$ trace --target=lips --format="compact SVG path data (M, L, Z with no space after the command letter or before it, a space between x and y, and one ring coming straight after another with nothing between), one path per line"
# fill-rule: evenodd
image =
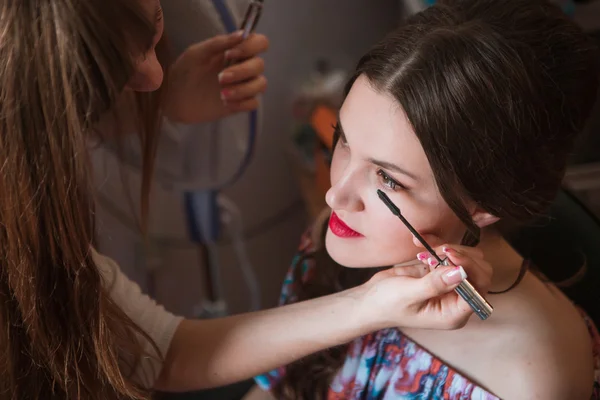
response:
M362 237L363 235L355 231L347 225L339 218L335 212L332 212L329 221L329 227L332 233L337 236L343 238Z

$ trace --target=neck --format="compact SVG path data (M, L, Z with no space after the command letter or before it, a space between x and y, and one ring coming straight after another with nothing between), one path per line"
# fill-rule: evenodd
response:
M490 291L501 291L506 289L512 285L518 277L523 261L523 257L517 253L499 233L491 228L482 230L480 243L478 247L483 251L485 260L491 264L493 268L493 276Z

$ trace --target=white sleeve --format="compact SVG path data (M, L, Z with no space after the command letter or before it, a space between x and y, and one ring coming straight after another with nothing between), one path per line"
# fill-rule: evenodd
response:
M95 261L105 281L106 286L113 301L143 330L154 340L163 357L158 357L153 347L148 341L144 341L144 347L148 356L143 358L134 374L135 380L147 388L152 388L160 373L162 367L161 358L165 357L175 332L179 324L184 319L170 313L148 296L144 294L136 283L127 278L116 263L111 259L93 251Z

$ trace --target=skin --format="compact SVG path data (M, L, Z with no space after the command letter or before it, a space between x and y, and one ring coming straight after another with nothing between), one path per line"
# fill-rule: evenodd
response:
M592 385L591 347L585 326L573 306L555 289L529 274L517 289L500 296L488 296L496 311L485 324L473 318L460 331L439 331L407 328L415 316L428 317L432 320L451 328L463 327L469 315L465 303L451 292L434 301L412 296L398 298L397 292L414 289L435 298L457 285L443 285L442 273L453 273L452 269L439 269L421 279L428 267L395 269L380 274L368 285L332 296L261 313L211 321L184 321L177 330L156 387L163 390L179 391L219 385L250 377L294 360L306 354L350 340L355 337L391 324L381 316L392 315L405 333L466 375L504 399L588 399ZM376 188L382 188L401 209L404 215L438 252L450 247L448 255L456 265L462 265L480 290L489 288L489 265L484 259L495 260L492 289L506 288L515 278L522 259L491 230L484 231L480 250L444 244L457 242L462 235L460 223L437 193L425 155L401 109L391 98L375 92L362 77L354 86L340 113L347 144L341 143L336 150L332 167L332 187L326 201L345 223L363 235L357 239L341 239L328 232L326 244L331 256L341 264L350 267L390 265L414 258L421 249L400 222L379 201L375 193ZM255 108L258 104L256 97L265 89L264 65L257 55L269 46L263 35L254 35L244 43L235 34L217 36L188 49L173 65L172 74L175 83L168 93L170 107L166 116L178 122L200 122ZM132 91L156 90L162 82L162 71L153 48L141 56L129 86ZM418 179L389 170L383 171L409 190L395 190L387 177L383 180L370 158L396 163ZM149 15L157 21L156 44L164 28L157 1L144 0ZM467 204L476 223L483 227L494 223L496 218ZM224 71L218 71L228 49L230 58L247 60ZM267 357L259 348L270 346L272 355ZM317 327L320 340L310 340ZM411 325L427 326L423 318ZM358 316L349 321L347 315Z
M342 132L331 165L331 187L326 195L326 202L346 224L363 236L350 239L335 236L329 229L326 238L326 246L329 253L336 262L348 267L372 267L399 263L413 259L420 249L413 245L412 235L397 217L393 216L377 195L377 189L383 190L400 209L405 217L431 246L459 242L464 232L463 225L446 204L438 192L426 156L402 110L392 100L373 91L363 78L359 78L340 111L339 127ZM405 173L379 166L380 162L394 164ZM477 217L491 217L477 210Z
M183 52L171 66L169 89L167 95L165 114L171 121L188 124L213 121L235 113L254 110L259 106L258 96L264 92L268 83L264 75L264 60L258 56L269 48L269 40L262 34L252 34L247 40L243 40L239 31L229 34L216 36L191 46ZM128 92L142 92L153 91L159 88L163 81L163 70L157 58L155 47L163 35L164 24L160 2L153 0L141 0L145 11L150 19L156 21L156 29L151 48L143 54L138 55L135 66L136 70L126 88ZM224 71L222 68L226 60L237 61Z
M437 190L427 158L402 109L391 96L375 91L365 77L360 77L354 85L340 111L340 123L343 133L334 153L331 170L331 188L325 197L329 206L349 227L360 233L359 237L341 238L328 229L325 246L333 259L342 265L353 268L391 265L413 259L423 250L408 230L379 200L376 189L384 190L400 209L405 217L439 254L454 255L453 262L463 264L476 263L493 268L491 290L507 289L515 280L523 260L492 228L497 218L470 204L466 204L475 222L483 228L482 241L477 250L450 244L459 242L464 232L464 227L446 204ZM400 328L404 333L452 366L501 398L520 399L588 399L592 390L593 369L590 338L581 316L566 297L551 285L543 283L530 272L517 288L505 294L486 296L495 308L494 315L484 322L472 317L463 329L452 331L440 331ZM424 252L422 268L407 268L413 276L428 274L431 254ZM389 168L382 168L373 159L396 164L405 173Z
M156 32L152 40L152 45L145 54L138 55L135 66L136 70L127 86L127 90L142 92L147 92L156 90L161 86L163 79L163 70L158 60L155 48L164 33L164 23L162 9L158 1L142 1L145 13L147 13L149 19L154 20L156 25Z
M432 329L455 329L464 325L473 312L452 290L464 279L456 266L440 268L425 276L414 276L407 270L392 268L377 274L368 282L355 288L317 299L265 311L209 320L183 320L177 327L154 388L168 392L188 391L218 386L246 379L295 361L311 353L344 343L373 331L393 326L416 327ZM176 61L171 72L176 83L169 86L170 104L181 105L182 113L167 112L167 116L180 122L204 121L221 117L237 110L246 110L256 106L256 96L263 88L263 64L256 55L265 49L265 36L255 35L242 42L238 34L214 37L191 47ZM129 84L128 91L144 91L156 89L162 80L162 73L152 47L147 53L140 55L137 70ZM474 285L485 292L489 284L490 272L478 264L467 261L463 265ZM162 32L162 19L158 18L159 2L148 0L143 0L149 16L157 21L156 44ZM228 57L246 60L221 71L223 60ZM194 104L189 108L185 109L185 104Z

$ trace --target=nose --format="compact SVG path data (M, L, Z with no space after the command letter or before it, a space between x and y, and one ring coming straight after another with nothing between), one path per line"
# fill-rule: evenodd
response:
M360 196L357 185L353 182L351 174L343 177L330 187L325 196L326 202L332 210L343 210L349 212L359 212L364 210L364 204Z

